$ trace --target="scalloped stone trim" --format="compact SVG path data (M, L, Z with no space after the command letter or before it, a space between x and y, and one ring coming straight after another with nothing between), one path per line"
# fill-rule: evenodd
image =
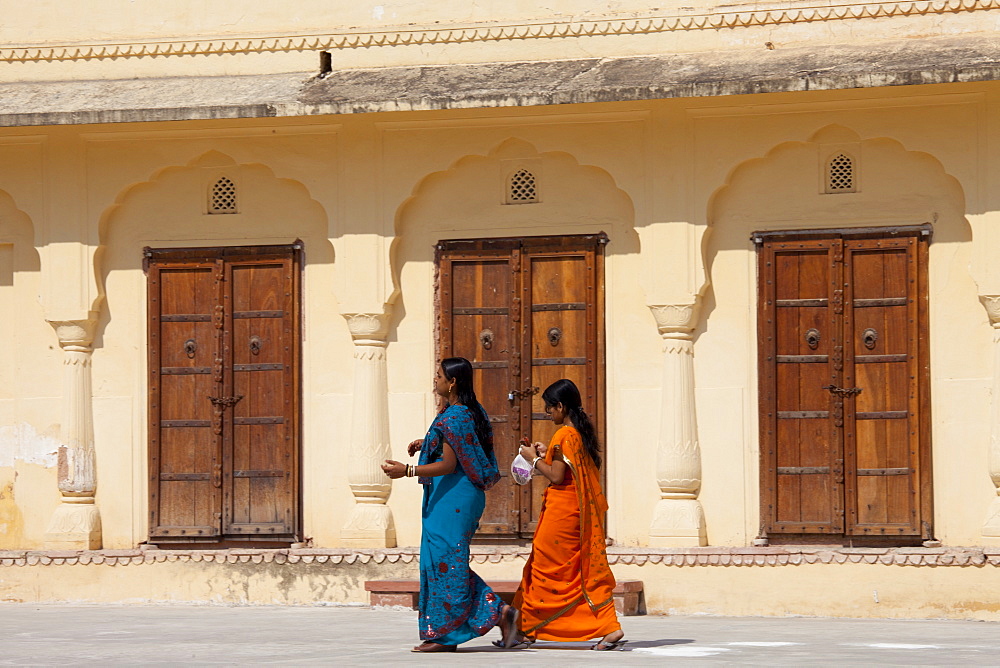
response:
M1000 0L917 0L912 1L792 8L759 9L755 11L710 13L691 15L558 22L474 24L449 28L433 27L404 28L375 32L340 32L327 34L205 40L66 45L46 47L19 47L0 49L0 62L36 62L203 55L222 55L279 52L311 51L499 41L649 34L875 18L955 13L999 9Z
M904 566L1000 566L1000 548L856 548L826 549L773 547L759 548L737 548L707 547L670 549L628 548L608 548L608 558L611 565L714 566L793 566L805 564L874 564ZM106 550L73 552L59 551L0 551L0 566L98 565L123 566L170 562L240 563L315 564L352 565L356 564L411 563L419 561L419 550L415 548L391 549L274 549L184 550ZM472 561L477 564L525 561L530 552L528 548L502 547L490 548L484 547L473 550Z

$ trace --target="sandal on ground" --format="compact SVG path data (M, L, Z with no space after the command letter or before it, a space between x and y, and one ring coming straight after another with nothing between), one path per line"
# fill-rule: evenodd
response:
M412 652L428 653L439 652L454 652L458 649L456 645L446 645L429 641L426 641L420 645L416 646L411 649Z
M502 640L502 648L507 649L511 649L520 642L520 630L519 626L520 618L520 612L512 606L507 606L503 613L502 619L505 623L501 624Z
M534 641L528 638L522 636L515 644L508 648L505 647L502 640L496 640L492 642L492 645L501 649L523 649L530 648Z
M613 642L603 641L603 640L592 646L590 649L596 651L624 650L624 645L629 641L622 639Z

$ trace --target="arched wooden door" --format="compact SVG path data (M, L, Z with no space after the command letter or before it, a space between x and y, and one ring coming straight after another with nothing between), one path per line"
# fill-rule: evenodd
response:
M923 539L932 538L927 315L927 249L931 230L925 226L914 227L755 233L758 249L762 517L766 534L826 534Z
M299 248L292 246L148 250L149 488L150 543L225 543L286 544L297 539L299 523Z
M437 248L439 318L438 357L461 356L470 360L474 366L476 391L491 418L495 439L495 449L503 480L487 493L487 506L480 523L479 537L530 537L536 528L545 481L537 476L530 484L519 488L509 477L510 463L517 453L517 442L522 436L547 443L555 429L545 413L539 392L559 378L570 378L580 387L585 409L594 418L603 443L604 430L603 305L603 249L608 239L603 235L441 241Z

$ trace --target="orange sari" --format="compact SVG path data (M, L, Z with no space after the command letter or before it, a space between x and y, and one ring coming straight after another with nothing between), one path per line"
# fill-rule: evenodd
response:
M613 601L614 577L607 562L604 519L608 506L601 487L598 469L584 449L579 433L571 426L563 425L553 436L544 460L550 465L556 452L560 451L568 467L562 484L552 484L545 490L542 509L534 536L532 552L523 571L522 581L514 600L514 606L521 611L521 630L528 638L558 641L583 641L604 636L620 628Z

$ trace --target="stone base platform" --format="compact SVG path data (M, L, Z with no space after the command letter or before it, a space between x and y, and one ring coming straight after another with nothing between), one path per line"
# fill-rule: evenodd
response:
M618 581L641 581L648 614L704 614L738 616L810 616L870 618L938 618L1000 621L1000 548L971 547L839 548L809 546L655 548L608 547L609 561ZM419 550L415 547L389 549L333 548L192 550L142 549L79 551L0 551L0 602L51 603L190 603L240 605L369 605L366 581L419 579ZM529 548L474 546L471 567L487 581L518 581L529 553Z
M399 606L418 609L420 580L375 580L365 582L365 590L369 592L369 602L372 607L394 607ZM632 616L646 614L643 592L643 582L635 580L618 581L613 593L616 612L621 616ZM486 583L507 603L511 603L519 585L520 580L491 580Z

